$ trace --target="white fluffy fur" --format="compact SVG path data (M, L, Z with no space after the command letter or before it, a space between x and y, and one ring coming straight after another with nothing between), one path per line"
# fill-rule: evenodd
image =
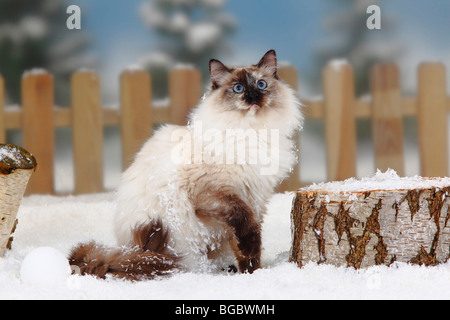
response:
M156 132L137 155L135 161L123 175L117 198L116 233L119 245L132 245L132 232L135 227L159 218L169 232L170 246L183 257L182 261L188 270L204 270L211 265L207 257L208 250L221 250L216 263L234 263L234 256L227 243L227 232L218 224L207 225L200 221L195 214L191 196L193 188L207 184L227 186L239 193L240 197L245 200L256 213L260 223L266 211L266 203L279 183L288 176L296 160L292 145L291 137L296 129L300 127L302 120L299 103L293 91L280 82L278 95L284 101L277 101L277 108L267 108L261 112L246 112L221 108L218 90L213 91L207 95L191 115L190 124L185 127L170 125L165 126ZM273 155L279 162L279 169L274 175L261 175L261 164L178 164L173 161L173 149L179 145L179 141L173 141L173 134L180 130L193 132L196 123L200 123L204 132L210 129L223 133L228 129L279 129L279 154ZM192 139L201 139L205 149L195 151L194 158L201 151L204 160L222 156L215 151L223 149L226 154L235 145L228 145L220 138L214 139L204 136L197 136ZM267 148L267 154L271 154L271 140L261 134L258 141L258 148Z

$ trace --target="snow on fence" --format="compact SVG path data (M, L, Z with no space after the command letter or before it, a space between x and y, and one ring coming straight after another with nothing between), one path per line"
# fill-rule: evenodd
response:
M38 169L29 184L27 193L54 194L54 181L55 127L72 127L75 180L75 193L91 193L103 191L103 125L120 125L121 131L123 168L127 167L139 147L151 134L152 124L168 122L183 125L190 109L196 105L202 94L201 76L198 70L191 68L176 68L169 75L169 106L152 108L151 78L147 72L139 70L127 70L121 75L120 110L102 107L99 76L95 72L81 71L72 75L71 108L54 107L54 78L46 72L31 72L24 75L22 82L22 107L11 110L4 109L4 80L0 78L0 142L5 142L7 129L23 129L23 146L37 157ZM400 87L399 70L395 64L379 64L374 66L371 72L371 99L356 99L354 91L354 77L352 68L347 64L331 64L323 70L323 83L324 97L322 101L304 101L306 118L324 119L327 156L328 181L342 180L356 175L356 118L371 118L376 167L383 170L392 168L402 175L404 171L403 128L403 116L417 115L418 121L419 144L421 163L421 176L448 176L447 114L450 107L450 101L446 92L445 68L440 63L427 63L420 66L418 72L418 97L403 97ZM290 66L284 66L279 69L279 76L297 90L297 70ZM299 168L296 167L291 178L282 185L280 190L293 190L305 184L300 181Z

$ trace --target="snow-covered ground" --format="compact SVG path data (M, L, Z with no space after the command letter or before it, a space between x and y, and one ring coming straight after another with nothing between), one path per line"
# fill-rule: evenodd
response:
M336 268L331 266L310 264L301 269L288 262L290 243L290 210L293 194L277 194L270 201L269 212L263 228L263 268L251 275L231 274L180 273L165 279L135 283L114 279L101 280L91 277L72 276L67 280L54 283L31 284L22 282L20 275L21 264L27 254L35 248L46 246L53 247L67 255L72 247L79 242L93 239L106 244L114 244L112 217L114 193L62 197L46 196L32 196L24 198L18 214L19 222L14 238L13 247L4 258L0 258L0 299L420 299L450 299L450 263L436 267L429 268L400 264L393 267L375 267L357 271L345 268Z

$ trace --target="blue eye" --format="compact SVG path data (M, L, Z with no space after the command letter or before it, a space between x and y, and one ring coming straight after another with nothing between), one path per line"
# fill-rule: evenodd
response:
M233 88L234 92L238 93L242 93L244 90L244 86L241 84L235 84Z
M257 83L257 85L258 89L263 90L267 88L267 83L263 80L259 80Z

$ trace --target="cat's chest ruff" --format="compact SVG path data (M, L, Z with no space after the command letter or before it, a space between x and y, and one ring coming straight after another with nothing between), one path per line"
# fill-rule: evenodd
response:
M194 135L193 144L193 159L196 163L200 163L214 165L258 166L267 163L269 157L277 157L279 152L279 137L278 132L273 133L265 129L258 130L250 129L227 129L225 130L211 129L201 135Z

